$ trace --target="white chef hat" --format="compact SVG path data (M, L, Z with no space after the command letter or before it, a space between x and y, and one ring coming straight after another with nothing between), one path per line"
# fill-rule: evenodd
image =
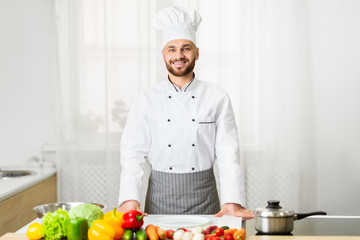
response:
M168 7L161 10L156 14L153 23L154 28L161 32L163 40L162 48L170 41L176 39L186 39L192 41L196 46L196 32L199 25L202 19L200 15L196 10L187 8L174 6L175 7Z

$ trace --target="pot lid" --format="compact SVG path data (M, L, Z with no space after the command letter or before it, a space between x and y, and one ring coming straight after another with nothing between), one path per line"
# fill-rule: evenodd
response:
M256 216L263 217L283 217L294 216L295 212L292 210L287 209L283 209L279 204L280 204L280 201L276 200L269 200L268 202L267 200L268 206L264 208L258 208L254 211L254 215Z

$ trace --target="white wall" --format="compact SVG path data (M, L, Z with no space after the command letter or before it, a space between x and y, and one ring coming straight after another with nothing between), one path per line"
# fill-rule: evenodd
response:
M314 181L316 188L313 196L307 197L314 200L316 209L327 209L330 214L334 213L348 215L360 215L360 179L359 175L360 169L360 46L360 0L309 0L310 38L310 53L313 90L312 96L313 100L315 159L317 164L315 165L316 173Z
M0 0L0 121L0 166L17 165L25 162L40 151L43 144L48 143L54 143L55 139L55 91L54 87L56 74L55 70L56 62L54 13L52 0Z
M305 176L309 175L308 185L307 193L303 210L318 210L325 209L330 213L355 215L360 215L358 204L360 200L360 179L358 175L360 168L360 66L360 25L360 0L308 0L309 14L309 63L311 70L309 81L313 88L309 96L312 104L313 118L313 137L311 145L313 147L309 167L303 171ZM55 143L55 96L56 60L53 0L0 0L0 147L0 166L20 164L39 152L43 143Z

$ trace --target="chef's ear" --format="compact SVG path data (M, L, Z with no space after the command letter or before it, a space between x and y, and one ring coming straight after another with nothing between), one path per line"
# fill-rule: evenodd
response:
M162 57L165 62L165 57L164 50L165 49L161 50Z
M196 56L195 60L198 60L199 58L199 48L197 46L196 51Z

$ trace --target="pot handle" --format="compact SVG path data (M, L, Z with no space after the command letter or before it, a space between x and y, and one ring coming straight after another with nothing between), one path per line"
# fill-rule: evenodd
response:
M294 216L294 220L298 220L314 215L327 215L327 213L322 211L315 211L317 212L303 213L296 213Z

